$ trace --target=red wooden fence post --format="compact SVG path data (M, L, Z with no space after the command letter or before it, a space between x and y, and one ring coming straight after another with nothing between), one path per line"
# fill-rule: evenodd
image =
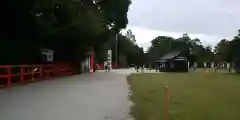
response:
M20 83L23 83L24 81L24 66L21 65L20 68Z
M43 66L40 66L39 69L40 74L39 77L42 78L43 74Z
M36 73L38 69L37 65L36 68L34 65L33 68L31 71L32 82L33 81L35 81L35 73Z
M11 87L12 83L12 78L11 80L12 76L12 72L11 74L12 70L11 72L12 68L13 67L9 66L7 68L7 77L8 75L7 80L7 87Z
M54 65L52 64L50 64L50 68L49 77L53 77L54 76L54 72L56 72L55 69Z

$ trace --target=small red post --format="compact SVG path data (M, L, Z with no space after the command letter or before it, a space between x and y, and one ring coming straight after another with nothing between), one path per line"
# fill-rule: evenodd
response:
M94 51L91 51L90 56L90 73L93 73L94 71Z
M40 74L39 77L42 78L43 74L43 67L41 66L40 65L39 70Z
M48 71L47 76L47 78L51 78L54 74L54 72L58 73L57 70L58 68L53 65L48 65L49 67L50 68L46 71Z
M7 81L7 87L11 87L12 83L11 76L12 78L12 73L11 72L12 68L13 67L9 66L7 68L7 76L8 74Z
M54 76L54 72L57 74L55 75L59 75L59 71L57 70L59 70L56 66L56 68L53 66L51 66L50 70L49 77L53 77ZM52 72L52 76L51 74Z
M20 83L23 83L24 81L24 67L22 66L20 66Z
M164 89L164 120L169 120L169 112L168 114L169 110L169 93L168 86L165 86Z
M36 72L38 68L33 66L32 68L33 68L31 72L32 81L36 80L35 79L35 72Z
M95 65L94 61L95 57L94 59L94 48L92 45L89 50L89 69L90 67L89 72L92 73L94 72L94 66L95 68L94 63Z

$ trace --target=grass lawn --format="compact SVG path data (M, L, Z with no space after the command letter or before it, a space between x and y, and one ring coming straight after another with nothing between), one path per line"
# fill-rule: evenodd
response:
M128 77L129 84L131 84L132 94L132 100L135 104L132 108L132 115L138 120L163 120L163 102L164 86L169 86L170 99L169 112L169 120L240 120L240 75L212 73L158 73L146 74L134 74Z

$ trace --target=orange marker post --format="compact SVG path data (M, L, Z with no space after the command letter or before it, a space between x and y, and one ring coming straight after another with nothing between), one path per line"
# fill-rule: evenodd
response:
M169 93L168 86L165 86L164 89L164 120L169 120L169 112L168 114L169 110Z

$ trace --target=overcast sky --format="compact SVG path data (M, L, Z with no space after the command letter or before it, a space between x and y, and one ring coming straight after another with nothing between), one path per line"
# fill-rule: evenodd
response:
M149 45L146 45L155 37L162 35L166 35L174 37L178 37L185 32L189 33L190 37L197 37L202 39L203 44L208 45L214 45L221 39L225 37L230 38L237 34L237 29L240 28L240 0L133 0L128 13L128 17L129 21L128 28L132 29L133 32L136 36L138 43L145 47Z

